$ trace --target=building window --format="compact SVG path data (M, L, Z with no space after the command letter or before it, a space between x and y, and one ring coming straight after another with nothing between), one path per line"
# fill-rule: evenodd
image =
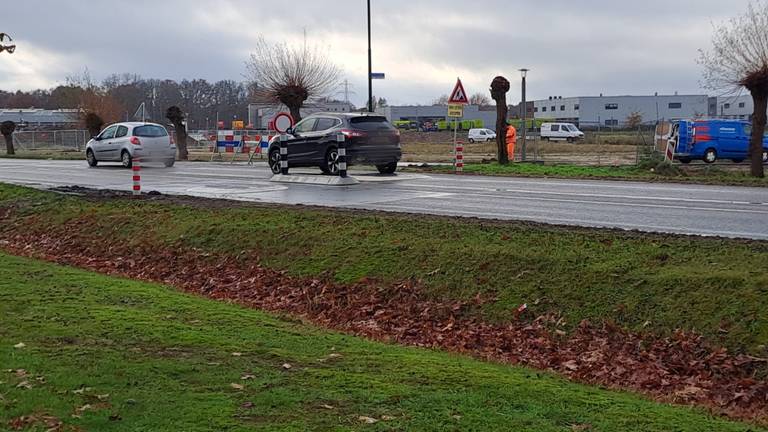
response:
M730 103L726 103L725 105L724 103L724 107L725 109L729 109L731 108L731 104Z
M668 106L669 109L681 109L682 107L682 103L676 102L672 103L669 103Z
M564 111L566 110L566 106L565 105L561 105L560 107L560 111Z
M613 103L609 104L606 104L605 106L605 110L618 110L619 106L617 105L619 104Z
M574 110L578 111L580 109L580 105L579 104L575 104L574 106Z
M538 112L539 110L538 106L537 108L536 106L534 109L534 112Z
M605 120L605 125L608 126L618 126L618 120L614 119L608 119L610 120Z
M746 103L742 102L738 104L739 108L745 108L745 104Z
M556 110L556 106L552 106L551 109L552 112L555 112Z
M547 112L547 107L542 107L542 112Z

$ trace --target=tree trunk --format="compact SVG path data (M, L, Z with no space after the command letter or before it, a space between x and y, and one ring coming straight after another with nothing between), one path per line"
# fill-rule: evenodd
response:
M768 109L768 88L760 88L751 90L754 106L754 110L752 122L752 135L750 144L751 172L751 176L760 178L764 177L764 164L762 160L764 135L766 127L767 118L766 113Z
M5 143L6 141L6 146L7 154L10 155L14 155L15 151L13 143L13 136L14 135L10 134L8 135L4 135Z
M187 134L186 127L182 124L176 124L175 126L176 143L178 151L178 160L188 160L187 138Z
M509 161L506 144L507 116L508 114L508 108L506 102L506 97L504 94L497 102L497 116L496 127L497 133L496 137L497 143L497 154L498 164L507 165Z
M301 111L300 113L301 106L288 106L290 113L293 118L295 123L297 123L302 120L301 115Z

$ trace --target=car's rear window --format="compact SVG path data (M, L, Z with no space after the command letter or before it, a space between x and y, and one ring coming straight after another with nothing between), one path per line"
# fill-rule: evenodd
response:
M135 127L132 135L139 137L163 137L168 135L166 129L160 126L148 125Z
M351 125L357 129L369 131L380 130L394 130L395 128L387 121L386 117L368 116L363 116L359 117L354 117L350 119Z

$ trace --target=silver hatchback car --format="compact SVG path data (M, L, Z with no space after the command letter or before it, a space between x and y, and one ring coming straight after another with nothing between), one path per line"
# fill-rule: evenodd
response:
M137 122L125 122L113 124L105 128L100 134L89 141L86 146L86 159L90 167L95 167L100 162L120 162L126 168L132 167L134 157L139 157L143 161L161 161L168 167L173 167L176 156L176 146L165 128L160 124Z

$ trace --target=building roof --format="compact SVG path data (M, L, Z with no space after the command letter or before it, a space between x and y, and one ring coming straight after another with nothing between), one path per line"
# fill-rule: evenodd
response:
M38 109L33 108L29 109L16 109L0 108L0 121L13 121L17 123L24 121L33 124L75 123L78 122L79 110L73 109L52 110Z

